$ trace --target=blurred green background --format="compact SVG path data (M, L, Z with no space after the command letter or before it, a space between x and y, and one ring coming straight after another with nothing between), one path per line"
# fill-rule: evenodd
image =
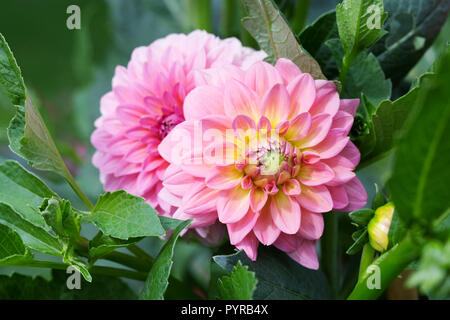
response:
M97 172L90 160L94 150L89 141L94 121L99 115L99 103L101 96L111 89L111 81L116 65L126 65L134 48L149 44L156 39L175 32L188 32L196 28L206 29L221 37L237 36L248 46L256 45L239 23L242 13L239 0L18 0L2 0L0 6L0 31L6 38L21 68L27 87L40 110L70 169L87 195L94 201L102 191ZM174 272L181 281L207 287L210 273L210 259L214 249L205 248L197 243L180 241L177 248ZM358 174L365 185L370 196L372 196L375 182L382 185L390 175L390 157L362 170ZM0 92L0 161L9 158L20 160L9 150L6 129L14 111ZM411 80L427 70L440 50L450 39L450 27L448 21L438 40L410 73ZM311 0L306 22L311 23L322 14L334 9L339 0ZM50 186L77 206L83 206L61 179L51 174L40 172ZM66 21L69 16L66 12L67 6L77 4L81 10L81 30L69 30L66 26ZM295 12L296 0L277 0L287 19ZM157 253L163 241L147 239L140 245L150 252ZM21 270L19 271L50 278L50 270ZM343 242L350 242L351 226L343 223ZM301 32L301 26L293 22L294 31ZM0 273L11 273L12 269L0 268ZM130 281L137 291L142 284ZM88 235L91 230L84 230Z

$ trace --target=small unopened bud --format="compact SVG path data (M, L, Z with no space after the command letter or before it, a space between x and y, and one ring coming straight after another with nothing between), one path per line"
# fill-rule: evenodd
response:
M370 245L377 251L381 252L387 249L389 241L388 235L394 211L394 204L390 202L376 209L374 217L370 221L368 225L368 229Z

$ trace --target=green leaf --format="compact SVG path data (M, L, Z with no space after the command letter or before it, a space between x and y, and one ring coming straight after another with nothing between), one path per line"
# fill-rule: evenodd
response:
M417 86L413 87L408 93L393 102L388 100L384 101L376 108L376 113L371 117L372 127L369 135L362 140L359 144L362 145L367 144L367 141L371 140L376 141L369 152L362 154L362 162L365 162L385 154L391 150L394 146L397 138L401 135L405 122L412 110L412 108L417 100L422 87L426 81L432 77L432 73L427 73L422 75Z
M354 243L347 249L346 253L349 255L353 255L361 251L364 246L369 240L367 228L364 228L353 233L352 236Z
M8 205L0 202L0 223L6 225L18 233L22 239L23 243L28 247L37 251L48 254L57 256L61 256L62 248L58 240L44 229L29 222L23 218Z
M24 245L19 235L13 230L7 226L0 224L0 266L10 265L14 265L14 263L20 262L32 259L32 255L28 249Z
M0 202L6 203L17 211L25 219L38 226L46 228L46 224L43 218L40 214L38 208L45 198L53 197L57 195L52 191L37 177L28 171L15 161L6 161L0 165Z
M359 226L363 226L367 225L370 220L374 216L374 212L375 213L373 209L364 208L349 213L349 216L351 220Z
M121 190L112 193L108 192L100 196L91 214L87 219L97 225L103 233L119 239L126 240L133 237L152 236L163 236L165 232L158 218L157 213L143 198L132 195Z
M183 230L191 224L191 220L187 220L176 227L168 241L163 247L151 269L139 298L142 300L163 300L165 291L166 291L168 285L168 281L173 263L172 258L176 242L182 230Z
M395 83L404 78L407 74L417 63L428 49L434 42L440 31L442 26L446 22L450 5L449 0L384 0L385 11L389 12L389 16L385 24L388 31L388 35L384 37L372 48L372 52L376 55L387 77L391 79ZM419 39L423 43L420 47L416 45Z
M226 270L231 272L240 259L242 264L248 266L249 270L255 272L258 284L253 297L256 300L280 300L293 299L297 300L318 299L329 299L331 295L327 280L323 273L317 270L311 270L303 267L299 264L280 251L270 247L260 247L258 251L258 259L254 262L249 259L243 251L231 255L217 256L213 258L216 263Z
M345 0L336 6L336 13L337 23L340 37L346 54L355 56L367 48L371 46L383 36L387 33L383 28L383 23L387 16L383 7L383 0Z
M242 22L244 26L258 43L263 50L268 54L267 60L273 63L280 58L286 58L292 60L303 72L310 73L316 79L325 79L318 63L301 47L296 38L282 14L278 9L275 3L271 0L242 0L248 16L244 17Z
M51 282L40 277L34 278L17 274L15 274L11 277L5 276L0 276L0 299L5 300L21 300L25 299L30 300L94 300L123 300L127 299L134 300L136 296L126 283L117 278L106 276L97 275L92 283L81 282L81 290L69 290L66 283L68 276L64 271L59 271L53 270L53 276Z
M13 105L23 105L25 102L25 86L21 74L21 72L11 51L2 34L0 34L0 84L5 90L7 96L10 101Z
M33 105L27 96L21 73L16 61L3 36L0 33L0 84L5 90L10 101L16 108L16 115L12 120L8 129L8 136L10 140L10 146L11 150L28 160L30 164L37 169L56 172L65 178L71 180L70 174L67 169L61 157L39 112Z
M386 197L385 196L383 192L378 186L379 185L375 183L375 194L374 198L372 202L372 208L375 209L382 206L387 203Z
M391 97L392 84L390 79L386 79L383 71L374 55L363 52L356 57L348 72L345 89L343 95L347 98L360 98L362 92L371 104L377 105L381 102Z
M407 224L413 220L427 226L449 209L450 205L450 188L447 187L450 180L450 171L448 167L450 151L450 142L448 138L450 134L450 91L442 84L450 83L450 53L446 53L442 59L436 76L432 82L427 84L415 103L411 117L408 121L405 133L398 145L394 161L392 178L389 183L392 199L401 219Z
M218 289L219 287L220 296L222 300L251 300L257 284L257 280L254 272L248 271L248 267L242 265L239 260L237 264L233 269L230 276L224 276L219 280Z
M329 47L325 43L331 40L335 40L340 43L336 19L336 12L332 11L324 14L321 16L314 22L303 30L299 36L300 43L301 43L304 49L314 57L322 68L325 75L328 79L333 79L337 77L338 73L335 59L333 59L332 53Z
M402 240L406 234L407 230L407 228L399 217L397 210L394 210L391 223L389 228L388 239L389 237L388 249L392 248L394 246Z
M112 237L99 233L94 239L89 242L89 253L90 263L93 263L97 259L119 248L127 247L140 241L143 238L131 238L127 240L116 239Z
M74 239L78 239L80 234L81 228L81 215L77 211L73 210L69 201L65 200L61 200L53 197L49 199L45 199L41 207L41 213L48 225L49 225L56 235L65 240Z

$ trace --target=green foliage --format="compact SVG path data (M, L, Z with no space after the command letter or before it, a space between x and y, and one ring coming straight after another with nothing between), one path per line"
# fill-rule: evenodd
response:
M169 282L168 281L173 263L172 259L175 245L180 233L192 223L190 219L179 224L173 232L167 243L164 246L158 256L149 273L143 289L140 295L140 299L145 300L164 300L164 294L167 288Z
M19 235L14 231L10 228L4 225L0 224L0 266L10 265L14 265L14 263L25 261L32 259L32 256L30 252L24 245Z
M336 15L340 38L347 56L351 55L356 56L365 49L371 46L383 36L387 33L383 28L383 24L388 14L384 12L383 0L345 0L336 7Z
M136 299L136 295L132 291L122 280L113 277L97 275L92 283L81 282L81 290L69 290L66 283L68 275L63 271L59 271L53 270L53 276L51 281L47 281L40 277L34 278L16 274L11 277L5 276L0 276L0 299L5 300L31 299L42 300L83 300L90 299L95 300Z
M374 214L374 210L372 209L364 208L349 213L349 216L353 223L354 222L356 225L361 226L366 226Z
M127 240L116 239L112 237L105 235L99 232L96 237L89 242L89 253L90 263L92 263L99 258L119 248L127 247L140 241L143 238L131 238Z
M249 259L243 251L231 255L223 256L215 256L213 260L224 269L232 272L233 268L241 261L243 265L248 266L249 270L254 272L258 281L258 285L254 293L253 298L257 300L288 300L329 299L331 295L329 286L325 277L321 271L308 269L303 267L283 253L272 248L262 247L258 249L258 259L254 262Z
M111 193L108 192L100 196L90 216L86 216L87 221L94 222L104 234L120 239L125 240L135 237L148 236L163 236L165 232L157 216L157 212L142 198L129 194L122 190Z
M437 74L433 81L427 85L417 98L413 106L411 117L408 121L407 129L398 145L394 165L393 174L389 184L393 200L400 217L406 224L413 221L427 227L450 208L450 189L447 185L450 180L450 170L448 170L448 156L450 152L450 142L448 138L450 131L450 93L444 84L450 82L450 54L446 54L443 58Z
M220 298L224 300L251 300L257 284L258 282L255 277L255 273L248 271L248 267L242 265L239 260L237 264L233 269L230 276L224 276L218 280L218 286L220 294Z
M450 238L445 242L433 241L426 244L423 249L419 265L417 269L408 280L407 284L412 287L418 286L423 294L431 295L435 298L440 299L450 299Z
M0 223L8 226L19 234L26 246L43 253L59 256L61 255L62 247L57 238L53 236L43 228L35 225L26 220L12 208L6 204L0 202Z
M242 0L248 15L241 20L244 26L255 39L263 50L268 54L267 60L273 63L280 58L287 58L291 60L304 72L310 73L315 79L325 79L325 78L318 63L307 53L304 50L298 42L294 34L282 14L278 9L275 3L271 0Z
M23 168L20 164L14 161L6 161L0 165L0 202L7 204L13 208L22 215L25 219L38 226L46 228L46 224L38 209L44 199L56 196L56 194L51 190L37 177Z
M364 228L354 232L352 235L352 238L354 242L351 246L347 249L346 254L351 255L353 255L357 253L362 250L365 244L368 243L369 239L367 227L364 227Z
M387 78L391 78L394 83L397 83L407 75L410 70L414 67L428 49L434 42L447 18L450 7L450 2L447 0L384 0L385 11L390 12L385 24L389 33L373 46L371 50L380 62Z

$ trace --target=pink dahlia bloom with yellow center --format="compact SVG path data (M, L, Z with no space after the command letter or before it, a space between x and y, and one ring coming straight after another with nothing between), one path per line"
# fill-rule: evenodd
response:
M184 106L185 121L174 128L158 147L163 158L171 164L165 174L160 197L178 208L174 215L177 219L194 219L192 227L197 228L214 224L217 220L226 225L231 243L246 252L249 258L256 260L258 244L273 245L284 251L292 258L308 268L318 269L316 242L321 237L324 225L322 213L330 211L350 211L364 207L368 195L353 171L360 160L360 153L348 137L359 100L341 100L333 82L313 79L309 74L301 72L298 67L289 60L281 59L273 66L264 62L256 62L246 71L233 67L219 68L200 73L196 78L196 87L186 98Z
M95 122L96 130L92 133L91 141L97 150L93 158L93 163L100 171L100 176L105 189L111 191L122 189L145 198L153 207L163 214L170 213L171 207L156 196L162 188L161 180L168 164L159 154L157 148L164 137L178 124L184 120L183 104L186 96L195 86L194 80L196 71L229 65L234 65L245 69L254 62L263 59L265 55L263 52L243 47L237 39L231 38L222 40L204 31L195 31L187 35L181 34L173 34L153 42L150 46L136 48L127 67L117 66L112 83L112 90L103 96L100 103L101 115Z

